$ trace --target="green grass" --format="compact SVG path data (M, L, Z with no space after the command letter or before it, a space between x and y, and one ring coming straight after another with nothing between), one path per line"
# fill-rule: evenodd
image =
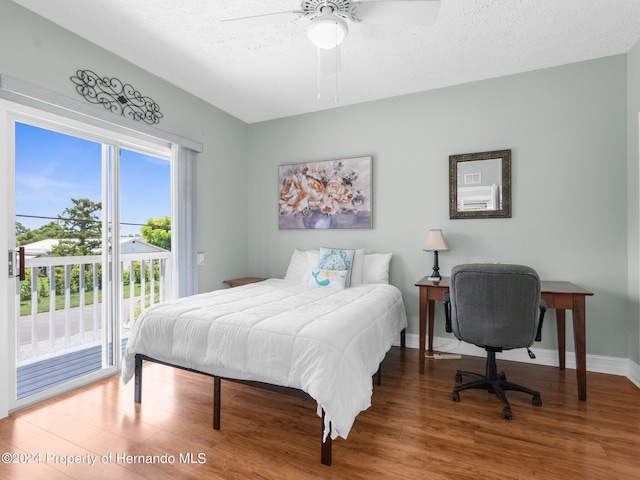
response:
M42 296L38 295L38 313L49 312L50 304L50 296ZM32 304L31 300L22 300L20 303L20 315L23 316L30 315L31 313ZM70 293L70 306L71 308L80 306L80 293ZM56 295L56 301L55 310L64 310L65 306L65 299L64 295ZM94 295L93 289L85 291L85 305L93 305L94 301L93 299ZM129 286L127 284L123 289L123 298L129 298L130 294ZM139 297L141 288L140 284L134 284L134 296ZM102 292L100 288L98 292L98 303L100 303L102 299ZM150 290L150 286L147 282L146 289L146 293L148 294Z

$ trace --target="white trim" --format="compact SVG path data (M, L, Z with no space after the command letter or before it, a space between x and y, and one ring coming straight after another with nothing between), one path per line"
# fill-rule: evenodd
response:
M111 286L109 290L111 297L109 303L111 310L109 320L109 326L112 330L111 334L112 354L111 365L119 368L122 351L121 343L122 321L122 311L121 304L122 300L121 283L123 265L121 261L121 241L111 241ZM120 226L121 221L120 214L120 162L121 148L115 145L109 147L110 152L111 174L117 180L113 180L110 192L111 196L111 210L108 215L112 226L111 233L103 228L103 246L109 243L109 233L112 239L121 239ZM110 363L103 362L103 369ZM108 342L102 348L108 347ZM108 261L107 256L103 259Z
M106 128L88 124L56 113L49 112L1 98L0 103L5 104L7 113L11 116L11 120L29 124L41 128L99 143L112 145L139 153L164 159L171 160L171 144L156 138L155 142L149 139L145 140L133 137L123 133Z
M587 371L623 376L626 377L640 389L640 366L629 359L594 355L587 355ZM498 359L550 366L558 366L558 351L538 348L534 345L531 349L536 354L536 359L530 359L525 349L519 349L502 352L497 354ZM447 337L434 337L433 342L435 351L482 357L486 356L485 350L473 345ZM406 347L411 348L419 348L419 335L406 333ZM566 352L566 368L576 369L576 362L574 352Z
M627 373L626 375L632 383L640 388L640 365L630 360L627 360L628 365L627 366Z
M15 339L15 295L11 298L8 293L16 291L11 283L16 280L8 277L8 253L11 244L13 249L15 245L15 203L13 199L15 195L15 162L6 163L2 160L9 157L14 148L15 138L13 131L13 122L10 122L6 111L6 106L0 101L0 137L7 140L0 142L0 231L6 230L6 234L0 235L0 393L0 418L6 417L9 412L10 398L9 391L15 392Z
M142 123L123 117L114 114L109 111L79 101L65 96L33 85L5 74L0 74L0 92L6 92L35 100L99 120L133 131L137 132L194 150L200 154L203 150L202 144Z

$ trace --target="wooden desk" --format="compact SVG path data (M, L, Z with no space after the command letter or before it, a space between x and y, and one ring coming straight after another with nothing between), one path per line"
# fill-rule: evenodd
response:
M580 400L586 400L586 317L585 298L594 294L569 282L557 281L541 281L541 297L546 303L548 307L556 310L559 363L560 370L565 370L565 353L566 333L565 322L567 309L572 310L578 390L578 396ZM419 330L420 334L419 343L419 373L424 374L425 350L425 341L428 337L428 352L433 353L433 334L435 318L435 300L442 301L444 296L449 290L449 277L443 277L437 285L425 277L415 284L419 289Z

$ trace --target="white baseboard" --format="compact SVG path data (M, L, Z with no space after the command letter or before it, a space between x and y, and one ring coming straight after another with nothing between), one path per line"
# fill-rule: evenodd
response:
M628 359L587 354L587 371L625 376L640 389L640 365ZM510 350L496 354L497 358L507 360L539 364L550 366L559 366L558 351L538 348L534 345L531 349L536 356L535 360L529 357L525 349ZM455 338L447 337L433 337L434 351L482 357L486 356L485 350L474 345L462 342ZM406 347L418 349L419 345L419 334L406 333ZM575 352L566 352L565 361L565 368L576 369Z
M633 383L640 388L640 365L628 359L628 366L627 370L628 372L626 375L629 380Z

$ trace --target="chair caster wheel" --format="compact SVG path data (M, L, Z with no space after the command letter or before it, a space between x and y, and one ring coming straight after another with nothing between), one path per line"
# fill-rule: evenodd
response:
M541 407L542 405L542 401L540 396L539 395L532 397L532 405L534 406Z
M462 383L462 375L458 374L456 374L454 378L455 382L458 383Z
M502 411L502 415L503 419L507 419L508 420L512 419L512 413L510 408L506 408L505 406Z
M452 392L451 397L453 401L458 402L460 401L460 396L458 392Z

